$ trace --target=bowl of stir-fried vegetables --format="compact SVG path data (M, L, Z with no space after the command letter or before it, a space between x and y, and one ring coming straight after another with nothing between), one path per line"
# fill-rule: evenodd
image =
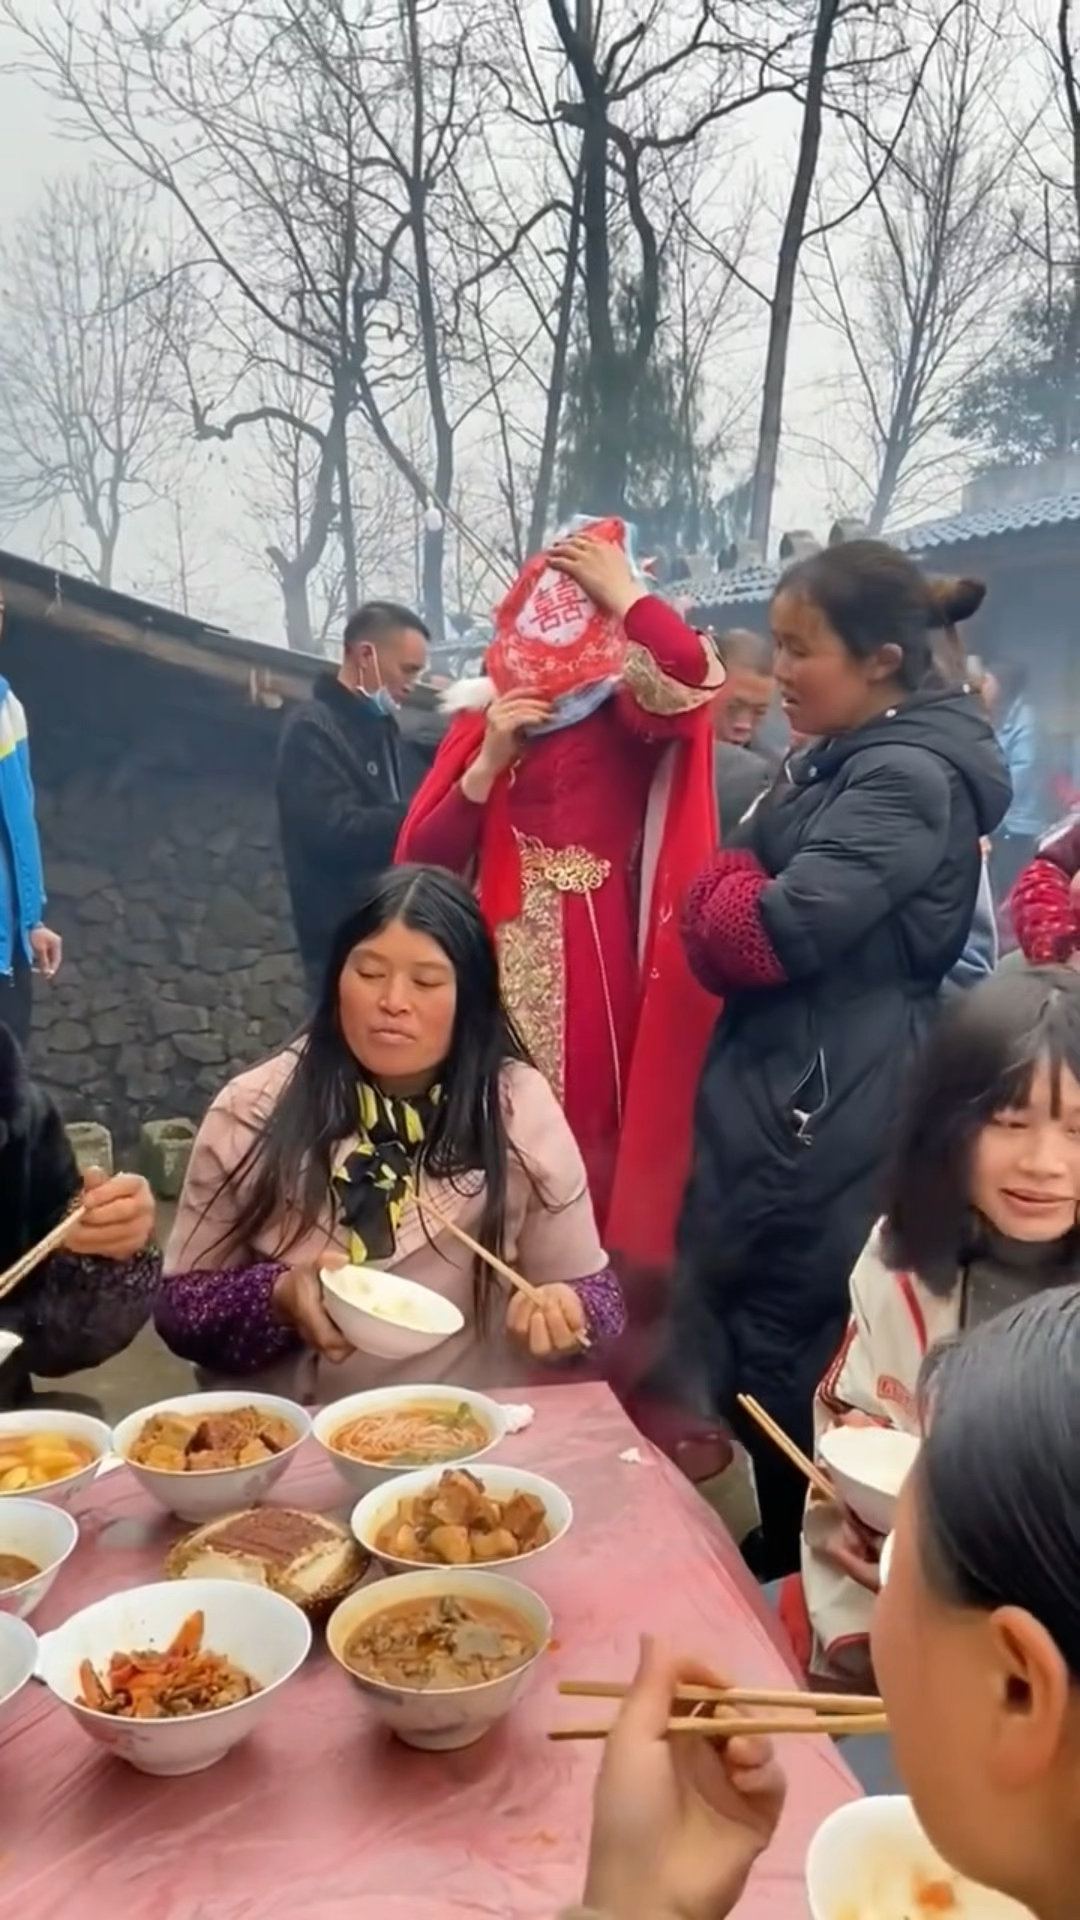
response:
M165 1582L121 1592L86 1607L41 1640L38 1671L54 1696L68 1707L86 1734L140 1771L157 1775L181 1775L210 1767L253 1731L272 1705L275 1695L304 1663L313 1638L307 1618L292 1602L266 1589L226 1581Z

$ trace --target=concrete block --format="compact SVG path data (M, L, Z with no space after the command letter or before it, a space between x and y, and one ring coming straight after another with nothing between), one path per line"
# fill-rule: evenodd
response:
M114 1172L114 1157L112 1137L108 1127L91 1122L67 1124L66 1132L74 1152L80 1172L84 1174L91 1168L98 1168L110 1175Z
M146 1122L140 1130L139 1167L157 1196L164 1200L176 1200L181 1191L196 1132L195 1125L187 1118Z

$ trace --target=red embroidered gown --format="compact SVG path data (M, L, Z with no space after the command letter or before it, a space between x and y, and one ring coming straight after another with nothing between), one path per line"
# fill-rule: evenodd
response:
M588 717L532 742L511 777L506 802L520 869L520 912L497 926L505 994L529 1047L559 1093L583 1154L599 1223L611 1249L654 1267L667 1263L688 1163L692 1099L716 1005L693 982L682 955L677 922L682 893L716 847L709 705L723 674L706 644L666 604L650 598L637 603L627 615L628 657L624 679L612 696ZM485 867L496 859L484 831L488 811L464 798L457 780L480 748L483 714L459 715L404 827L397 856L477 875L483 901Z

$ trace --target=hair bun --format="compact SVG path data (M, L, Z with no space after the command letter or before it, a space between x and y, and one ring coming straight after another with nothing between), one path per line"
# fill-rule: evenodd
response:
M985 583L971 578L957 578L936 576L928 580L931 602L928 624L932 629L954 626L971 619L983 603L986 593Z

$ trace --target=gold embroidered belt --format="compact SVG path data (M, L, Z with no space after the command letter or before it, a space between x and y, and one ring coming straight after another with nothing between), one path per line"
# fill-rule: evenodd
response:
M536 1064L562 1100L565 1082L566 969L561 894L575 894L587 900L598 957L600 953L591 898L610 877L612 863L577 845L553 850L534 837L515 832L522 870L522 910L517 920L504 925L499 932L501 975L505 1000Z

